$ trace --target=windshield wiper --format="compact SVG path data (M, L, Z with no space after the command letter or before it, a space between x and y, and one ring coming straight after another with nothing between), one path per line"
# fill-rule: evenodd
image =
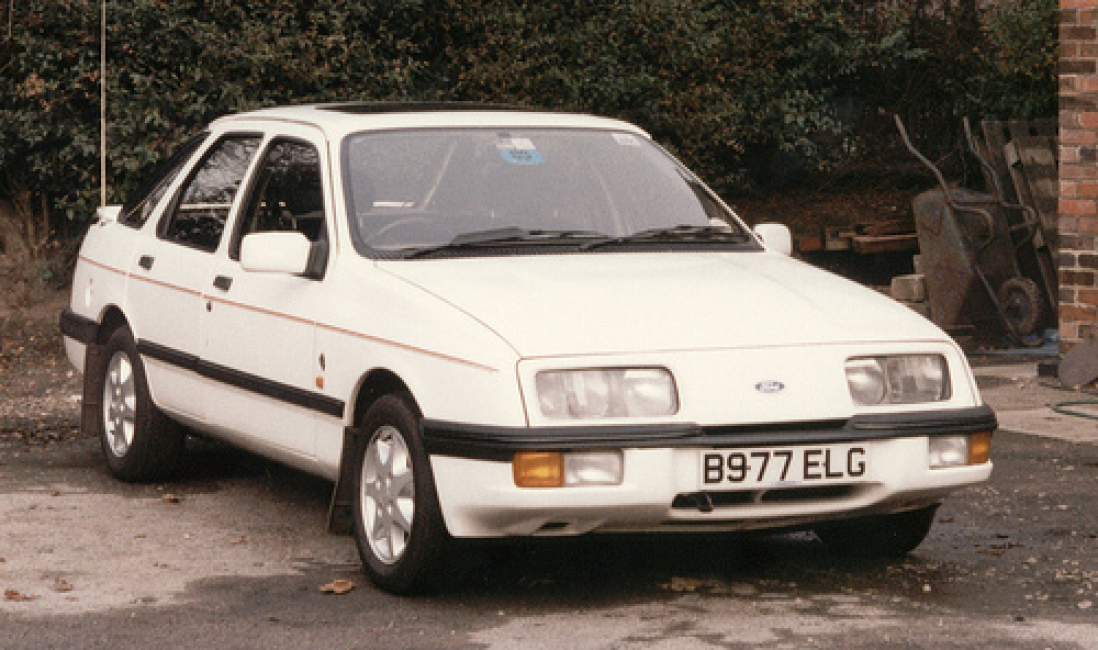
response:
M742 232L737 232L724 226L716 226L678 225L670 227L648 229L628 235L603 239L589 242L580 247L582 251L591 250L607 246L671 242L680 243L709 243L713 242L730 243L745 243L750 241L750 237Z
M496 247L517 244L548 244L573 243L576 239L600 241L606 239L606 235L592 231L576 230L561 230L527 229L516 227L499 228L459 234L446 244L421 248L413 249L402 255L406 259L421 258L448 251Z

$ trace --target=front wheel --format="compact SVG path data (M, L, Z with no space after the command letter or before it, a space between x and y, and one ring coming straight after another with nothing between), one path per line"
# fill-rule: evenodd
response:
M439 586L439 578L444 574L447 551L452 542L443 522L428 458L419 435L418 418L406 395L389 395L381 398L369 408L361 427L364 433L355 451L354 527L356 543L366 573L377 586L392 593L407 594L428 591Z
M813 531L833 555L852 558L899 558L918 547L930 532L938 504L924 508L900 513L829 522L818 525Z

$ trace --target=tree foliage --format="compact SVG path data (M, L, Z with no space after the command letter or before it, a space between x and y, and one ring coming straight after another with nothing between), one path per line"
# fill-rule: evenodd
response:
M109 172L110 200L119 201L157 159L212 118L230 112L277 104L325 101L405 99L491 101L618 116L641 124L723 192L739 191L792 169L810 169L858 154L858 148L846 146L866 117L895 111L955 130L959 116L1031 117L1055 112L1056 1L1020 0L977 11L976 0L743 0L736 2L693 0L131 0L108 3ZM6 4L3 17L13 26L0 48L0 194L28 219L50 219L54 229L73 231L88 220L99 197L99 0L23 0Z

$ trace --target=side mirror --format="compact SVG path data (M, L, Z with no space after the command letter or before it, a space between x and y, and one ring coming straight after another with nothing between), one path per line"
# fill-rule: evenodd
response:
M122 206L120 205L107 205L98 207L96 212L98 222L102 224L117 222L121 214Z
M755 226L754 231L760 238L767 249L788 256L792 254L792 237L790 229L785 224L769 223L763 223Z
M297 232L261 232L247 235L242 239L240 259L242 267L248 271L288 273L302 275L309 271L312 244L304 234Z

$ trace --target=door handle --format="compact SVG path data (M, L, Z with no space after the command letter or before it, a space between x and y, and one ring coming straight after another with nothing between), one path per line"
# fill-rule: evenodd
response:
M214 278L213 283L214 287L223 291L228 291L231 287L233 281L231 277L219 275Z
M146 270L151 270L154 262L154 257L147 255L143 255L139 259L138 266Z

